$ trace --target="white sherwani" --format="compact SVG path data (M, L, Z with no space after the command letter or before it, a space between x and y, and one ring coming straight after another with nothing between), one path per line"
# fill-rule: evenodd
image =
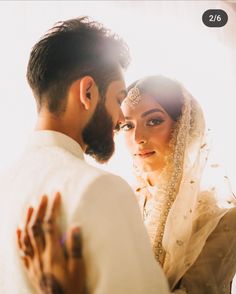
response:
M162 271L154 259L148 237L142 222L138 206L134 194L126 182L119 177L100 170L85 162L81 147L73 140L62 133L50 131L35 131L25 152L21 158L1 181L0 190L1 203L0 226L0 293L20 294L33 293L27 280L18 254L16 242L16 229L20 220L26 216L26 208L31 204L36 205L45 192L52 198L57 190L62 193L63 213L62 227L64 232L68 226L77 224L81 226L83 231L83 253L87 274L87 285L89 293L104 294L160 294L168 292L166 280Z

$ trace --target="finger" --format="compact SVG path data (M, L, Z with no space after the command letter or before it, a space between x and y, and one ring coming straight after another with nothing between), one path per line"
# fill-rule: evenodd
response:
M73 285L77 287L78 290L79 288L82 294L85 287L85 268L84 263L82 257L82 237L81 230L78 226L69 230L67 238L67 244L66 244L68 256L68 267L71 285Z
M45 233L45 237L47 245L52 245L54 242L59 241L59 230L58 223L60 214L61 204L61 196L59 192L57 192L53 200L52 206L48 217L44 224L43 228Z
M33 212L33 208L31 207L30 206L27 212L25 226L24 230L22 232L19 228L17 231L18 243L18 245L20 248L24 253L24 255L26 255L32 258L34 254L33 248L31 243L30 240L27 230L28 225L31 219Z
M17 234L18 248L19 246L21 258L26 268L30 267L29 266L29 262L27 256L25 256L25 253L23 251L23 246L21 241L21 237L22 231L18 228L16 232Z
M31 207L29 207L26 217L25 227L23 231L19 229L17 229L17 233L18 247L22 250L21 252L25 257L26 255L32 258L34 254L32 245L27 231L27 227L31 218L33 212L33 208Z
M48 202L48 198L47 195L43 195L36 214L35 221L36 222L42 222L45 216Z
M25 229L27 227L30 221L34 210L33 207L29 207L27 213L26 220Z
M23 251L23 245L21 240L22 232L18 227L16 232L17 234L17 236L18 246L20 250L21 260L22 260L24 264L27 269L29 268L29 262L27 256L25 256L25 253Z
M23 245L21 245L22 247L22 254L25 256L29 256L27 257L33 258L34 254L35 253L31 242L28 234L24 232L22 232L21 235L20 243Z
M61 196L60 192L57 192L55 195L52 205L51 211L48 219L52 222L55 222L59 216L61 207Z
M42 198L36 213L34 219L32 220L31 227L31 234L29 234L37 249L39 253L42 253L45 247L45 238L44 233L42 228L42 224L46 213L48 203L48 199L46 195L45 194Z
M22 247L21 236L22 232L21 229L17 228L16 232L17 236L17 243L20 250L22 250L23 246Z
M18 228L17 227L16 233L17 237L17 241L19 249L22 249L23 245L21 239L22 234L22 230ZM25 230L26 230L29 223L34 210L33 207L29 207L28 211L27 212L25 226Z
M17 228L16 232L17 236L17 241L19 249L22 249L23 245L21 239L22 234L22 230L18 228ZM33 212L33 208L31 207L30 206L27 212L26 221L25 228L26 228L31 218Z
M45 216L47 208L48 203L48 199L46 195L44 195L41 200L38 208L34 215L31 218L30 224L28 226L28 233L34 252L34 266L37 272L42 272L43 270L43 260L42 262L43 255L42 255L45 248L45 238L42 226L43 220Z
M78 227L74 227L76 228L73 228L68 231L66 247L67 247L68 255L71 259L73 259L77 260L82 258L82 242L81 229Z
M22 260L24 265L28 270L29 268L29 258L26 256L21 257Z
M47 260L51 261L56 260L60 260L64 267L65 266L67 265L65 263L66 261L62 244L61 245L61 240L60 231L58 223L60 214L61 202L61 197L60 193L56 193L56 194L53 200L49 215L48 216L47 220L44 221L43 225L43 229L45 236L46 243L46 247L44 255ZM51 262L48 262L46 265L50 267ZM45 271L50 271L50 268L45 268Z

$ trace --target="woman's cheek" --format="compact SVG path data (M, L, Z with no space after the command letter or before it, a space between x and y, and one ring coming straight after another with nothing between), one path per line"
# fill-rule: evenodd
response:
M125 134L125 142L128 150L131 155L133 155L133 144L132 144L130 136L127 134Z

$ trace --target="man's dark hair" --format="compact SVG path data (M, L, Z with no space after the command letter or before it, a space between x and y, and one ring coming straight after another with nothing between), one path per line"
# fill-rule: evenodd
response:
M104 98L108 85L113 81L119 79L120 75L120 67L126 70L130 59L128 47L123 40L109 30L105 28L99 23L91 20L87 17L82 17L57 23L53 28L46 33L32 49L27 69L27 77L29 85L32 89L37 102L38 110L41 110L42 105L46 105L50 112L55 113L59 113L65 110L67 91L72 82L87 75L93 77L98 87L100 96Z

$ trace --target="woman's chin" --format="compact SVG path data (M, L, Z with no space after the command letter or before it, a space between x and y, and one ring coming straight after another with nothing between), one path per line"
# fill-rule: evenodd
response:
M141 172L147 173L152 172L158 171L160 170L160 166L155 163L156 164L151 164L151 163L149 164L148 163L140 165L139 170L140 168Z

